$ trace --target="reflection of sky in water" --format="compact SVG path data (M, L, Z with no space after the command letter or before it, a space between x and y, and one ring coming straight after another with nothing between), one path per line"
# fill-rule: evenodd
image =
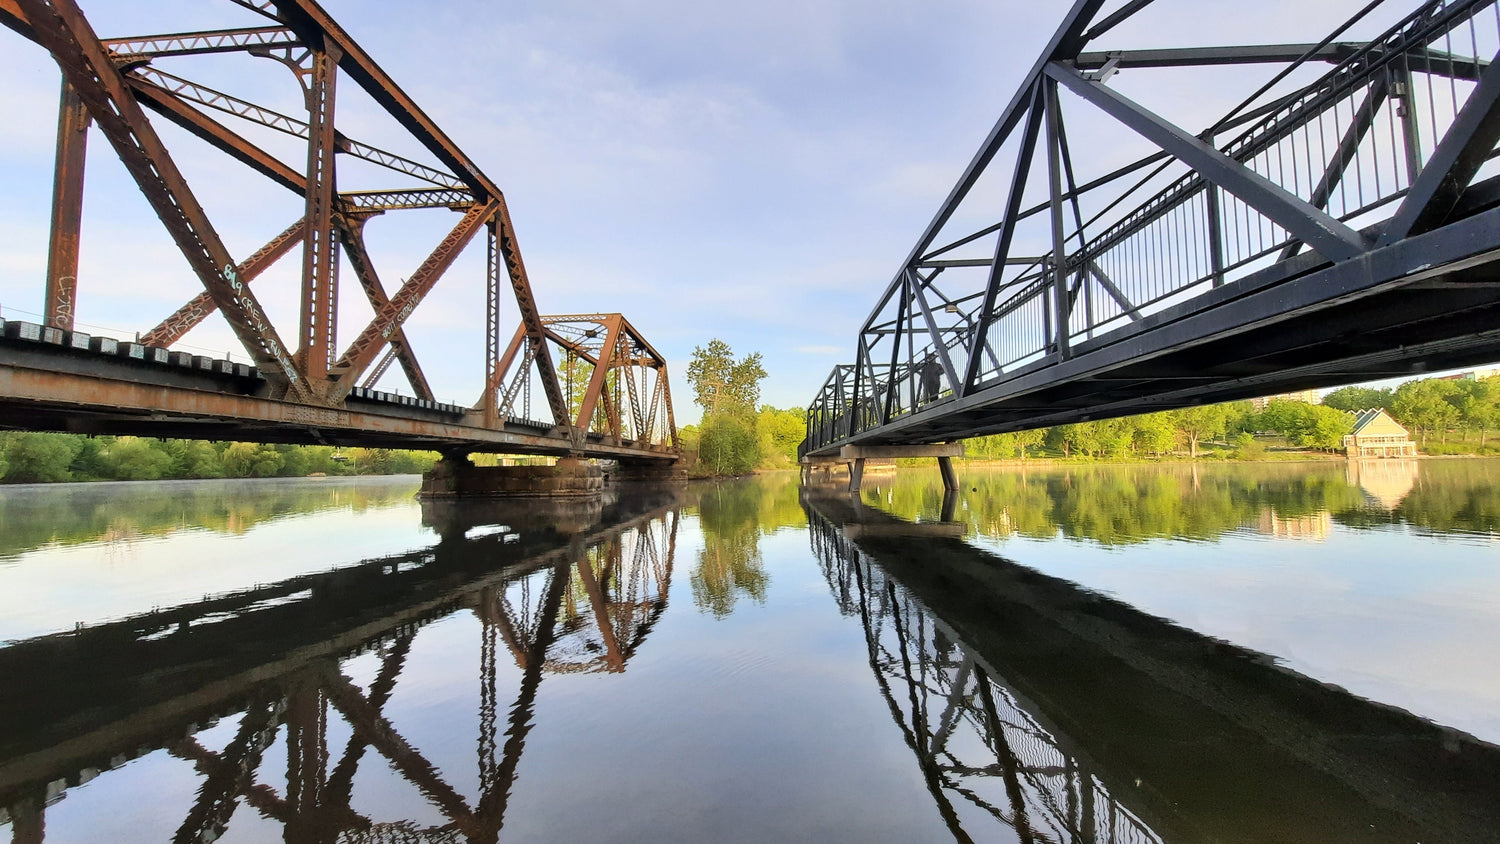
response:
M1275 539L1247 528L1210 542L1155 540L1137 545L1104 548L1090 542L979 538L973 541L1027 566L1109 594L1148 613L1168 618L1198 632L1271 654L1291 668L1364 697L1394 705L1493 742L1500 742L1500 665L1493 657L1493 643L1500 641L1500 544L1478 535L1432 535L1405 526L1353 529L1334 523L1319 541Z
M107 538L70 545L48 545L19 554L0 567L0 642L71 629L79 622L90 624L199 600L205 596L225 593L430 545L436 540L422 525L413 480L374 479L349 481L292 482L302 491L315 490L319 511L284 515L252 525L242 533L217 532L196 526L193 512L183 512L181 526L163 534L140 533L129 538ZM335 497L355 489L366 491L375 499L362 511L335 505ZM237 487L272 497L287 488L288 481ZM113 484L114 495L146 494L150 484ZM36 489L32 495L67 495L69 490Z

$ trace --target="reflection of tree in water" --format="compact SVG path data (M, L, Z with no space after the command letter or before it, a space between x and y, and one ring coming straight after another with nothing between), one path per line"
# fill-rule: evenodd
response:
M701 609L721 618L730 614L739 598L744 596L763 604L769 579L765 572L758 545L761 490L754 484L718 485L699 500L698 512L705 544L698 554L697 565L690 578L695 604Z
M769 576L765 573L759 547L759 536L771 534L782 528L806 526L806 515L798 499L799 482L796 473L784 472L726 484L719 484L697 491L696 507L689 506L688 511L697 510L704 538L704 546L698 555L698 563L690 578L696 606L719 618L731 613L739 597L748 597L759 603L764 603Z
M1500 531L1500 465L1488 460L1453 460L1449 461L1424 461L1418 481L1396 509L1395 514L1401 520L1412 525L1436 532L1463 532L1492 533Z
M71 545L165 535L195 529L227 534L242 534L256 526L279 518L333 509L348 509L354 512L408 503L417 483L405 477L394 482L384 479L372 481L281 480L271 481L203 481L117 484L95 484L20 490L12 488L0 494L0 560L49 544Z
M978 534L1000 538L1019 536L1048 539L1059 535L1111 545L1133 544L1162 536L1211 540L1227 532L1257 525L1265 513L1284 521L1330 512L1349 524L1374 524L1390 521L1375 512L1361 488L1348 480L1343 463L1287 465L1079 467L962 473L962 498L956 517L970 523ZM1414 491L1397 512L1413 523L1437 529L1491 529L1500 510L1487 472L1475 469L1475 477L1434 476L1428 500ZM864 501L905 519L935 519L940 511L941 491L934 472L905 472L863 491ZM1432 497L1458 499L1432 502L1433 508L1461 519L1456 527L1450 528L1432 513L1417 513L1412 504L1423 505Z

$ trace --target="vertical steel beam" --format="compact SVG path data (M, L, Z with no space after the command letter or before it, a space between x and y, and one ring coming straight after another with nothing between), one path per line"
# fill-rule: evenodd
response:
M1205 212L1208 219L1208 233L1210 256L1210 265L1213 287L1221 286L1224 282L1224 260L1222 212L1218 185L1204 179L1205 201Z
M1500 141L1500 53L1496 54L1443 137L1437 144L1430 158L1411 186L1406 197L1380 237L1380 244L1385 245L1434 228L1444 221L1481 167Z
M554 424L561 426L570 425L568 403L562 393L523 260L520 254L513 225L503 197L496 196L498 211L489 231L496 257L503 263L510 281L522 322L533 345L537 370L554 417ZM498 262L493 271L498 272Z
M336 351L337 292L339 259L339 232L335 222L336 182L335 154L336 150L335 113L338 61L342 53L337 45L327 44L321 48L313 47L305 95L309 121L305 201L307 225L304 244L298 352L296 358L314 391L322 395L328 386L328 370Z
M275 392L288 393L302 401L311 401L311 392L253 294L237 275L235 264L109 55L73 0L17 0L43 46L49 50L107 138L188 261Z
M86 106L65 76L61 88L44 310L44 323L52 327L71 331L74 321L86 155L87 134L91 121Z
M1409 187L1415 183L1422 168L1420 133L1420 127L1412 81L1412 76L1403 56L1402 67L1398 69L1393 67L1390 73L1396 77L1392 83L1391 98L1401 122L1402 134L1408 183Z
M12 829L11 840L13 844L43 844L45 837L45 792L39 788L39 793L29 795L20 798L7 807Z
M1046 115L1048 182L1050 205L1050 218L1052 241L1052 274L1053 304L1056 314L1054 345L1060 359L1071 357L1070 340L1070 324L1071 308L1066 283L1067 267L1066 238L1063 219L1062 178L1061 116L1055 79L1040 79Z

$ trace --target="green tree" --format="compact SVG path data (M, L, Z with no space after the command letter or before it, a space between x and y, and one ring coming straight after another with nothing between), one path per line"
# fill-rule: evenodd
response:
M230 477L272 477L277 475L282 465L282 457L273 449L254 443L234 442L225 449L221 459L226 475Z
M119 480L155 480L170 474L174 464L172 457L156 440L128 436L116 438L104 453L107 476Z
M1420 442L1425 445L1428 434L1434 431L1440 432L1445 442L1447 429L1459 421L1460 411L1448 400L1458 394L1458 388L1454 382L1435 379L1426 379L1403 383L1396 390L1390 412L1403 426L1420 433Z
M1332 391L1323 397L1322 403L1324 406L1344 411L1357 412L1367 409L1380 408L1390 410L1394 397L1394 392L1389 388L1376 388L1357 386L1347 386Z
M797 448L806 435L805 410L779 410L769 405L763 405L756 417L756 429L762 458L767 464L782 465L795 463Z
M29 483L62 482L70 479L69 466L83 446L83 438L73 435L22 432L10 435L5 450L5 459L7 467L5 478L6 482Z
M1146 414L1134 418L1134 445L1137 450L1150 454L1157 455L1168 453L1175 448L1178 438L1178 431L1168 413L1159 412Z
M1450 401L1459 410L1460 424L1467 430L1478 430L1480 435L1480 446L1484 446L1488 431L1500 425L1500 381L1487 379L1473 381L1465 380L1456 382L1457 389Z
M716 338L710 341L707 347L695 347L686 376L695 393L695 402L705 409L705 416L725 412L752 413L759 400L760 382L766 377L760 353L752 353L739 360L735 360L731 346Z
M759 466L761 459L759 440L752 422L737 414L721 413L704 420L699 434L699 463L715 475L735 475L749 473Z
M1225 434L1231 410L1223 404L1214 404L1183 408L1170 412L1170 417L1178 429L1183 433L1189 444L1191 458L1198 457L1198 443Z

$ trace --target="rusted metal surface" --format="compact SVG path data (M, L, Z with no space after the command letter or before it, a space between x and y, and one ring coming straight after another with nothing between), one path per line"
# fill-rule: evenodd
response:
M90 120L87 109L70 83L64 80L60 97L58 132L44 311L46 325L71 331L74 318L87 137Z
M335 143L334 114L335 110L338 48L310 51L311 68L305 80L307 109L311 118L308 131L306 213L307 226L304 246L298 358L315 394L320 398L326 398L328 368L335 353L339 254L338 249L339 233L335 226Z
M140 338L143 345L167 348L216 310L217 305L207 292L199 294ZM237 273L245 284L249 284L257 277L303 240L307 220L299 219L255 253L237 268Z
M671 407L666 362L621 314L541 316L545 343L556 348L566 363L557 381L569 398L569 417L575 437L602 436L604 442L671 451L679 446ZM517 395L540 373L532 355L520 356L521 348L530 348L523 325L516 333L497 366L486 393L474 407L498 418L517 413Z
M340 219L340 230L346 254L363 288L372 307L377 313L389 303L389 299L370 259L364 242L363 227L368 215L343 215ZM364 386L373 386L389 365L392 357L399 360L411 385L419 397L432 400L433 392L412 350L404 329L397 327L390 335L390 352L376 368Z
M38 430L66 430L81 433L113 433L312 444L356 445L517 454L559 455L572 451L568 438L506 425L495 428L482 427L482 414L473 411L460 417L401 409L388 410L320 407L221 389L210 383L198 388L19 365L8 359L0 361L0 426L12 427L22 420ZM675 453L596 439L584 448L588 456L652 462L675 459Z
M647 387L645 375L618 381L616 370L646 345L620 317L614 335L631 338L629 350L572 350L598 363L601 381L588 389L586 411L566 397L550 349L561 335L544 326L501 190L320 6L310 0L232 0L270 20L274 25L99 39L74 0L0 0L0 23L50 51L62 71L64 86L45 311L49 328L68 330L72 325L87 126L92 122L115 149L203 285L203 292L136 340L148 347L168 348L215 311L224 316L263 378L256 397L195 391L148 399L141 389L177 390L181 387L132 384L130 377L86 389L64 354L58 361L55 385L74 394L0 393L0 415L11 428L28 426L10 411L30 401L38 408L85 407L93 425L123 426L103 420L110 406L127 415L150 408L179 420L201 412L216 430L265 441L296 441L299 419L343 420L351 390L370 391L397 361L418 399L432 405L433 391L402 326L481 229L487 233L485 396L462 425L402 427L391 415L354 413L371 425L367 439L489 451L502 442L526 453L596 454L601 441L637 443L656 460L676 447L664 364L654 355L658 384ZM243 262L235 262L148 120L148 111L186 130L237 162L303 198L306 215ZM205 55L274 59L294 72L305 95L306 116L288 115L156 67L153 61ZM463 217L409 278L389 296L368 254L362 223L379 213L438 208L460 211ZM336 129L339 76L357 84L436 160L435 167L348 137ZM296 351L285 346L248 285L299 243L303 246ZM340 355L335 328L339 321L338 269L347 258L376 314ZM339 157L361 158L406 182L340 193ZM242 135L236 120L304 140L305 160L291 164ZM512 348L501 360L503 273L522 317ZM547 398L550 421L532 421L532 387ZM518 418L549 435L531 438L506 429ZM256 403L269 400L304 410L284 418ZM330 423L351 441L359 437L336 420ZM89 403L90 388L110 401ZM149 428L136 416L131 430ZM30 390L42 366L31 368ZM474 433L481 427L500 439Z
M311 398L305 380L295 371L289 354L252 293L237 277L232 259L108 54L73 0L19 0L39 41L48 48L157 214L259 368L277 388L306 400Z

